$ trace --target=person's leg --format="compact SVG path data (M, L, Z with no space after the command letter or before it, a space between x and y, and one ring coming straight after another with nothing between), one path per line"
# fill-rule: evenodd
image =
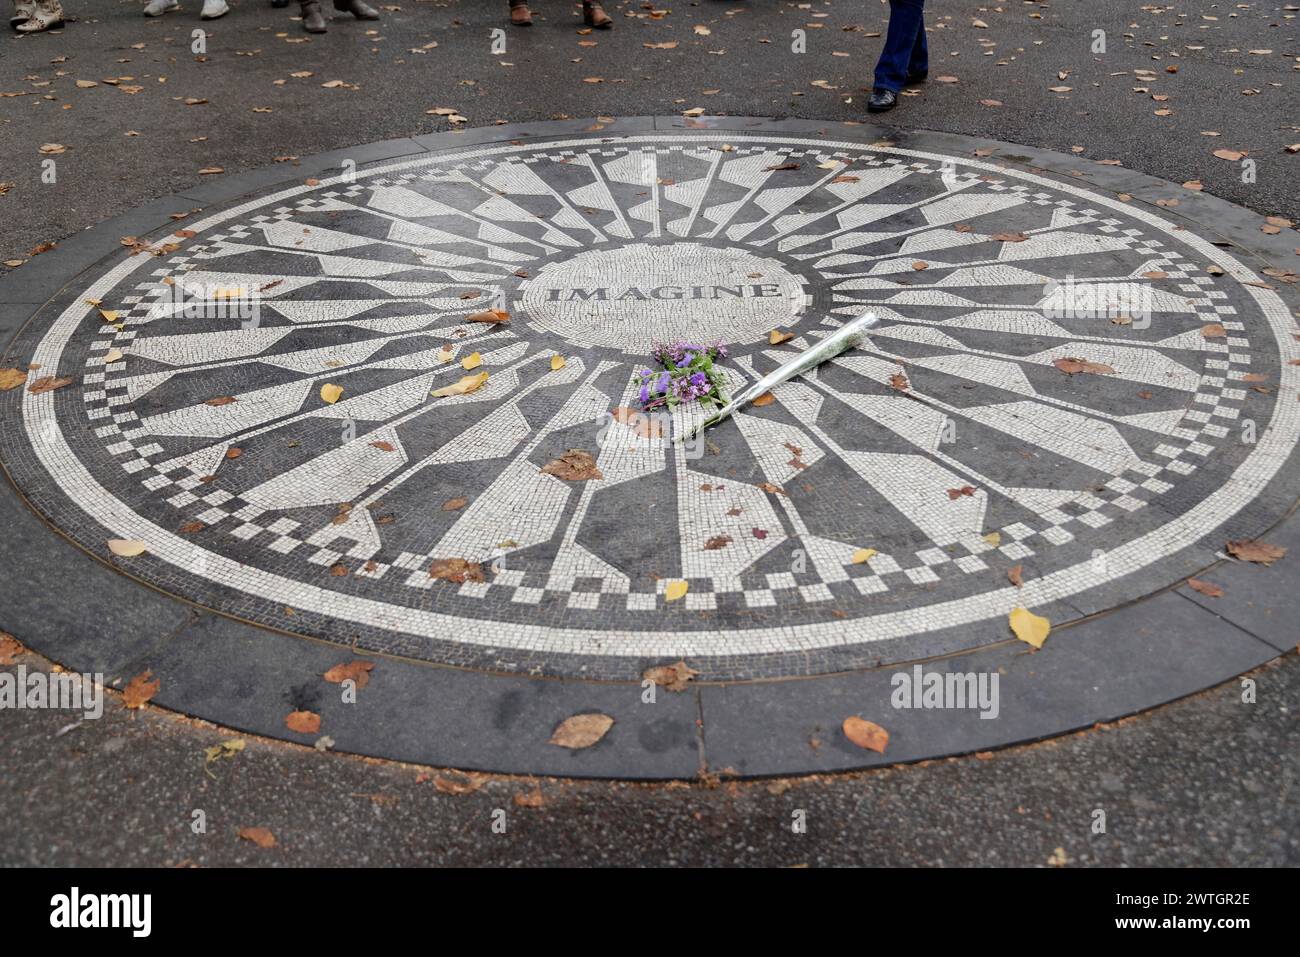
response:
M531 26L533 23L531 12L528 5L527 0L510 0L510 14L512 26Z
M905 85L917 48L925 50L924 32L922 24L923 0L890 0L890 14L886 40L875 70L874 86L897 94Z
M907 74L907 80L924 79L928 74L928 50L923 15L918 13L918 26L915 43L909 64Z

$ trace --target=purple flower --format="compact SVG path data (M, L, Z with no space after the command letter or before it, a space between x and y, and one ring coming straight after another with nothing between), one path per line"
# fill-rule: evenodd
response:
M643 384L640 388L640 400L643 405L649 404L649 389L648 384Z
M691 383L697 388L704 388L707 384L707 376L702 372L695 372L690 377Z
M656 392L663 394L667 394L671 378L670 374L667 372L663 372L659 377L656 387Z

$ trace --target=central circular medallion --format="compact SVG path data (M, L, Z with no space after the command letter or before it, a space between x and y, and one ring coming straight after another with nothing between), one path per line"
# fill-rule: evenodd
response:
M774 259L743 249L688 242L634 243L619 247L592 249L544 266L536 276L519 284L519 309L532 324L584 347L603 346L645 357L654 343L683 339L702 342L747 343L761 339L774 328L791 324L802 312L808 300L802 281Z

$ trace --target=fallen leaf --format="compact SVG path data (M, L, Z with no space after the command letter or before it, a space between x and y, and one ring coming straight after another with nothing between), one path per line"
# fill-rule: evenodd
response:
M341 386L327 383L322 385L319 391L320 397L326 404L335 404L345 390Z
M550 363L550 367L552 371L557 371L565 367L566 361L563 356L557 354L552 356Z
M854 551L851 560L853 564L862 564L867 562L879 552L873 548L860 548Z
M443 397L470 394L483 386L489 378L489 373L484 371L475 375L463 377L456 383L430 392L432 397Z
M486 579L480 563L469 561L463 558L449 558L447 559L434 559L430 567L429 578L451 581L455 583L463 583L467 581L482 582Z
M599 480L605 477L596 465L594 457L583 449L569 449L561 456L542 467L541 472L568 481Z
M319 732L321 723L320 716L314 712L303 710L295 710L285 717L285 724L288 729L296 733L305 734L314 734Z
M473 313L466 317L466 321L470 322L489 323L505 323L509 321L509 313L502 310L490 309Z
M588 748L600 741L615 723L613 717L600 713L585 713L568 717L556 727L548 743L574 750Z
M6 632L0 632L0 666L5 666L13 664L16 656L24 651L23 646L11 635Z
M43 376L31 382L28 387L28 392L32 394L41 394L65 387L74 381L71 377L59 378L52 376Z
M1095 363L1072 357L1066 357L1054 360L1053 365L1061 371L1069 375L1081 373L1100 374L1114 374L1115 370L1107 364Z
M983 536L983 540L992 547L996 548L1000 546L1001 540L1000 532L994 531Z
M664 594L666 602L671 602L679 600L686 595L689 589L689 581L679 579L668 582L665 588Z
M961 497L972 497L977 489L969 485L967 485L959 488L948 489L947 492L949 499L954 501Z
M470 371L478 367L482 364L482 358L480 353L476 351L467 356L460 361L463 369Z
M106 542L112 554L122 557L134 557L144 553L146 549L146 545L143 541L133 540L111 539Z
M754 407L763 407L771 404L775 402L775 398L772 392L768 391L758 396L750 403Z
M1201 336L1206 339L1219 338L1223 338L1227 336L1227 330L1221 323L1209 323L1201 327L1200 332Z
M333 666L324 673L323 678L327 682L339 684L346 680L353 680L357 689L365 688L369 680L369 673L374 667L374 662L363 659L353 659L351 661Z
M889 742L889 733L879 725L858 716L849 716L842 722L842 729L847 739L856 746L883 754Z
M1007 571L1007 577L1010 583L1019 589L1023 584L1023 564L1017 564Z
M1253 539L1244 539L1227 542L1226 549L1229 554L1240 560L1270 566L1275 561L1285 556L1288 549Z
M441 508L445 511L454 511L458 510L467 504L468 500L463 497L456 497L448 500L442 503Z
M0 391L8 391L18 387L26 383L27 379L27 372L16 368L4 368L0 370Z
M234 396L224 395L226 396L218 396L204 401L205 405L217 407L227 405L238 401Z
M1050 631L1050 622L1047 618L1035 615L1024 608L1014 608L1009 615L1009 625L1018 639L1027 643L1036 648L1041 648Z
M903 373L895 373L890 376L889 383L892 388L899 391L907 391L910 387L909 381Z
M993 241L997 241L1009 243L1019 243L1027 240L1028 238L1024 233L1018 232L1004 232L991 235L988 238Z
M140 708L158 693L160 686L160 678L153 678L151 670L146 670L145 672L132 678L123 691L123 698L125 707L134 710Z
M539 808L544 806L544 799L539 785L535 784L532 792L527 793L519 792L514 795L513 800L515 804L520 807L533 808Z
M773 329L769 335L769 345L777 345L794 338L794 334L777 329Z
M700 672L691 668L683 661L679 661L673 664L652 667L643 672L642 679L651 681L656 685L672 692L681 692L686 690L689 681Z
M1222 588L1209 582L1193 578L1189 578L1186 583L1195 591L1208 597L1217 598L1223 597L1225 593Z
M267 849L275 847L277 842L272 832L264 827L243 827L238 832L238 837L251 842L262 848Z

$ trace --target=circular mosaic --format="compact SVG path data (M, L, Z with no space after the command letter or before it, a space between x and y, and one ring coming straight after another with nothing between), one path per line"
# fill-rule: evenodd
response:
M910 637L1002 617L1135 575L1198 541L1254 499L1285 461L1300 428L1295 402L1275 403L1278 385L1296 386L1292 322L1280 300L1235 259L1179 226L1111 197L975 159L795 136L691 133L575 138L465 148L357 170L222 209L146 250L122 251L61 313L19 340L24 357L70 385L6 395L5 463L29 499L68 535L102 555L106 537L143 542L146 554L120 562L133 574L205 605L288 630L427 660L509 667L573 655L615 662L690 655L714 675L741 674L748 657L780 655L788 672L818 671L815 652L890 643L892 659L907 658ZM741 388L867 310L881 318L869 339L682 446L626 414L657 341L724 342L728 386ZM573 449L593 457L582 477L550 465ZM677 409L677 429L700 413Z

